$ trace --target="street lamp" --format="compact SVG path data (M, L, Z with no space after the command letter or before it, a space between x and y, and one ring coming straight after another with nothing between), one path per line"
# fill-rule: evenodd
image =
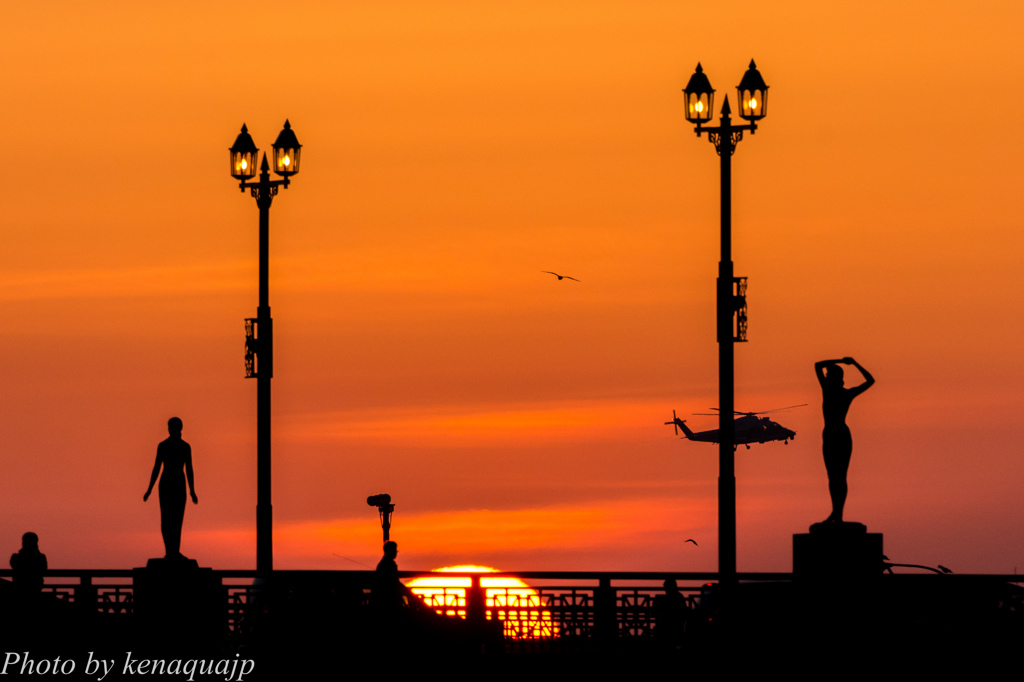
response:
M733 125L728 97L724 99L718 126L710 127L703 125L711 120L714 91L700 64L683 91L686 97L686 119L694 124L697 137L706 132L720 158L721 188L721 252L717 284L717 339L719 346L719 461L720 467L718 487L719 523L719 582L733 584L736 580L736 510L734 408L734 342L746 342L746 278L734 277L731 255L731 158L745 131L755 133L758 121L766 115L768 88L752 60L737 89L741 116L749 124Z
M249 182L256 174L256 160L259 152L244 124L230 151L231 176L238 180L241 192L249 189L259 208L259 301L256 318L246 318L245 366L247 378L257 378L257 419L258 423L257 462L257 570L268 574L273 568L273 523L271 499L271 380L273 373L273 330L270 312L268 284L269 254L269 211L273 198L281 187L288 188L291 176L298 173L301 147L287 119L273 146L274 171L283 180L270 180L268 160L264 152L258 180Z

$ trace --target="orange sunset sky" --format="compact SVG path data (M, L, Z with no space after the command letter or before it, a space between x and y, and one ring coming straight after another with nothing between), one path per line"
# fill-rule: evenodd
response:
M255 567L256 383L243 377L243 318L256 315L258 208L229 175L227 150L245 121L259 148L267 150L288 117L303 147L301 172L271 210L271 304L276 325L273 457L276 568L357 569L379 559L381 527L365 496L390 492L402 569L471 562L512 570L715 570L717 448L676 439L665 423L674 408L695 430L714 428L715 418L692 416L717 404L714 283L718 257L718 157L684 120L682 88L700 60L720 98L731 96L752 56L770 87L768 116L733 158L735 273L749 277L749 343L737 346L736 407L752 411L810 402L776 418L798 437L737 452L738 569L791 570L791 536L829 514L815 360L852 354L879 382L853 404L849 420L854 438L847 517L883 534L893 561L947 565L957 572L1024 570L1024 416L1020 261L1024 141L1020 2L436 2L96 2L7 3L0 63L5 156L0 224L1 551L14 552L24 531L36 531L53 568L130 568L162 554L158 504L141 500L168 417L180 415L194 452L199 505L187 508L182 550L205 565L226 569ZM558 281L541 270L564 272L582 281Z

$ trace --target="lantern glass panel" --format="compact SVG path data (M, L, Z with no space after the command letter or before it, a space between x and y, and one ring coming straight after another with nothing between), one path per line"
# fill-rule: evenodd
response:
M713 106L713 92L709 93L703 93L691 92L687 94L687 102L686 117L688 121L695 123L700 122L702 123L710 120L712 116Z
M752 92L749 90L742 90L739 94L739 99L741 103L741 117L746 118L759 114L760 102L756 92Z
M299 172L299 167L301 147L274 147L273 156L275 161L273 161L275 172L280 175L286 177L293 175Z
M766 115L766 90L756 89L752 90L744 89L739 91L739 98L741 105L740 115L744 119L752 121L758 120L762 118Z
M232 150L230 153L230 165L231 175L242 182L255 176L257 171L257 161L258 151L236 151Z

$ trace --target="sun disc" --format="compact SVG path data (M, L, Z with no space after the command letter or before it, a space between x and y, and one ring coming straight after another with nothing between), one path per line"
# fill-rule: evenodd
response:
M503 621L505 636L512 638L528 638L551 637L557 634L558 626L552 620L551 610L542 610L542 600L539 592L517 577L511 576L481 577L479 585L485 589L486 619L491 620L496 618ZM435 575L414 578L407 583L410 591L419 596L425 604L442 615L466 618L466 589L472 585L471 577ZM476 565L457 565L435 569L432 573L494 573L499 571L495 568Z

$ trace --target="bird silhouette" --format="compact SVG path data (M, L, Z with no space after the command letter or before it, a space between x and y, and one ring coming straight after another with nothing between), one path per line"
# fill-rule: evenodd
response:
M699 546L697 542L695 540L691 539L687 539L684 543L685 545L685 542L693 543L695 546Z
M561 275L557 273L549 271L542 271L542 273L551 274L557 277L559 281L563 279L568 279L579 282L581 280L568 276Z

